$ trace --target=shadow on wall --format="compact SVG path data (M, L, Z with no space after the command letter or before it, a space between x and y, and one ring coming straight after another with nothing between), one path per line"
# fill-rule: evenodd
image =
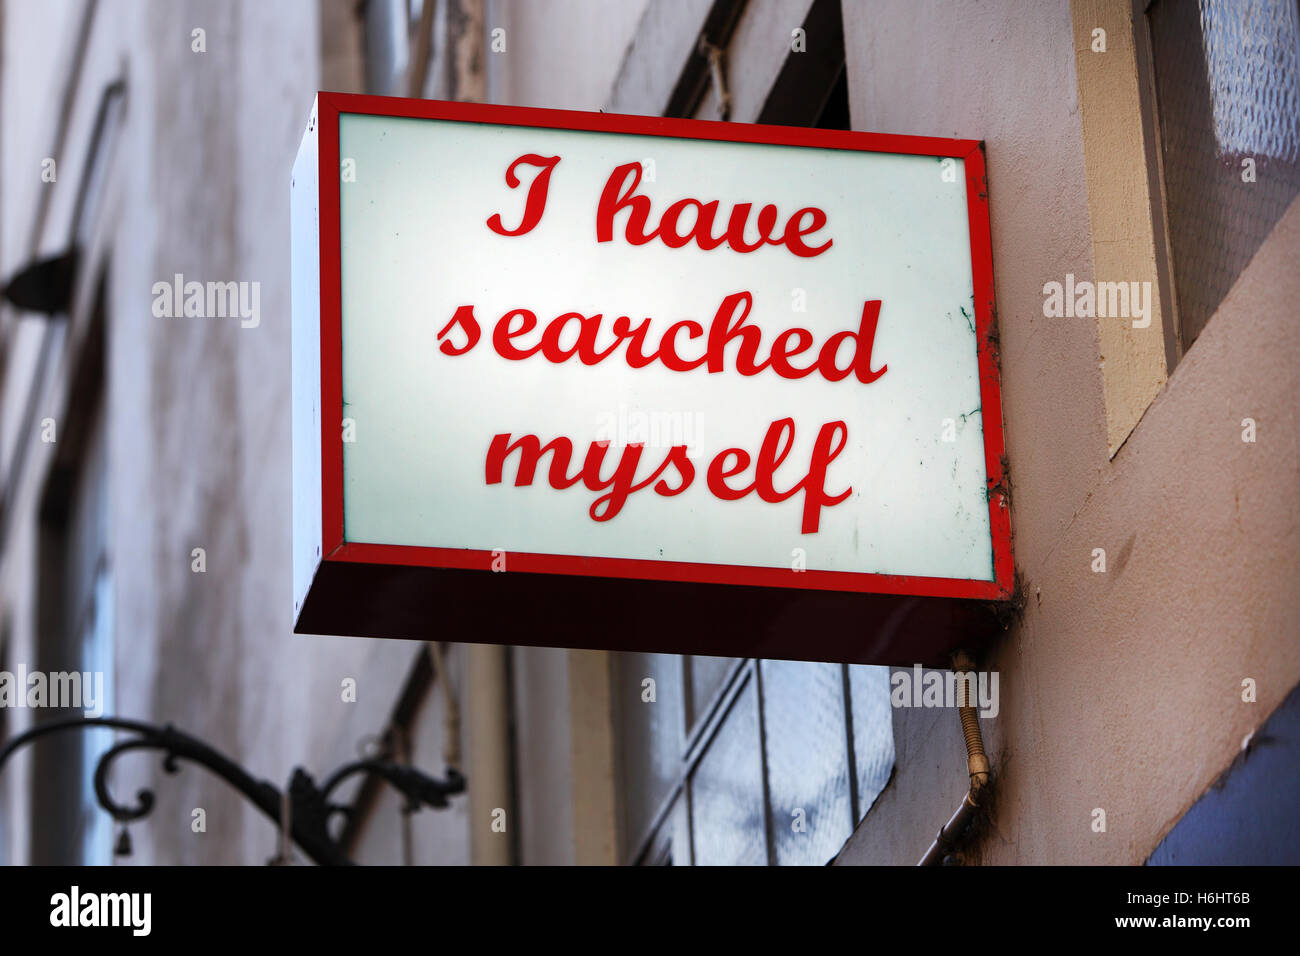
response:
M1263 726L1258 729L1232 764L1185 814L1147 860L1147 865L1300 865L1300 814L1296 813L1300 792L1300 685L1296 686Z

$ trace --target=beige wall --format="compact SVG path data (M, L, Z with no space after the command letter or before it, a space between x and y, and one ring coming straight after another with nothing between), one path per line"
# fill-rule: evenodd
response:
M923 3L901 0L845 9L854 128L976 137L986 140L1008 453L1011 466L1016 563L1028 598L1023 621L992 647L983 664L1001 673L1002 712L983 727L998 776L993 823L975 847L974 858L988 863L1139 863L1233 757L1244 735L1259 725L1300 679L1297 465L1297 327L1290 317L1300 286L1293 266L1300 243L1300 208L1293 206L1115 457L1109 461L1096 328L1088 320L1043 318L1042 285L1070 273L1091 279L1090 233L1070 12L1066 3L1039 4L1030 18L1021 3ZM965 761L955 714L895 710L896 778L849 843L840 861L915 863L965 791ZM1259 443L1241 442L1241 419L1260 421ZM1241 702L1243 677L1259 680L1259 703ZM1107 550L1107 573L1090 571L1094 547ZM1091 831L1093 808L1106 809L1108 832ZM1015 55L988 56L993 44L1013 44Z

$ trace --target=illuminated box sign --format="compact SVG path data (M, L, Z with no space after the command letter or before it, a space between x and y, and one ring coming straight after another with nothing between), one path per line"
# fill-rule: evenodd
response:
M989 232L982 152L977 142L321 94L293 172L295 621L299 631L548 644L830 659L876 659L902 651L893 638L800 633L841 619L902 621L961 630L959 604L1008 598L1012 575L993 326ZM786 635L773 635L764 620L790 613ZM584 619L584 604L618 616L600 623ZM657 618L657 629L627 623L628 612ZM713 633L739 623L749 635Z

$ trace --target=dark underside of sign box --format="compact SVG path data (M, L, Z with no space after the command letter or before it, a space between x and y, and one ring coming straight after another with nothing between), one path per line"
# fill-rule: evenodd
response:
M294 629L298 633L687 654L898 665L947 666L950 649L977 647L1003 628L991 605L977 600L579 576L327 562L321 563Z

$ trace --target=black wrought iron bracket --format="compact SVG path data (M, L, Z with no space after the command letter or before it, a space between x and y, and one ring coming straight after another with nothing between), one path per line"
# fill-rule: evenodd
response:
M271 784L254 778L244 768L211 746L167 724L161 728L139 721L113 717L80 718L43 723L13 738L0 749L0 773L12 754L38 738L68 730L110 728L134 735L116 742L98 759L93 780L97 801L118 822L124 824L146 817L154 807L156 796L149 788L137 791L134 804L119 803L109 794L107 776L112 763L126 753L141 750L162 752L162 767L169 773L178 773L180 759L198 764L224 780L263 812L279 828L285 795ZM404 810L411 813L423 807L447 808L450 797L465 792L466 780L459 771L449 768L445 780L434 779L415 768L379 757L351 762L332 773L321 786L303 768L294 768L288 791L290 837L312 861L322 865L348 865L352 862L330 832L330 822L335 815L350 816L351 806L331 802L330 797L346 779L359 774L378 776L406 796Z

